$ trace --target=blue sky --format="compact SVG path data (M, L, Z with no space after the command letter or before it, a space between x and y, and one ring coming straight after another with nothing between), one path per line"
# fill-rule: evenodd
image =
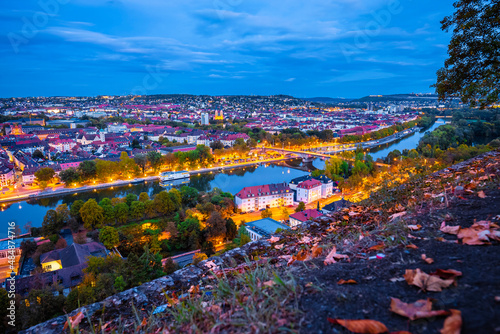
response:
M326 96L333 97L359 97L372 94L431 92L436 72L444 62L450 35L441 31L439 20L453 12L452 0L307 0L209 0L205 1L125 0L26 0L22 1L1 1L0 6L0 96L109 95L134 94L179 93L221 95L226 94L288 94L300 97Z

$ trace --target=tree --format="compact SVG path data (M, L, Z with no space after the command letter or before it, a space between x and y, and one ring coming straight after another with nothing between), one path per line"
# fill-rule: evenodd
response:
M84 224L85 228L89 230L92 230L96 228L100 228L104 220L104 210L99 206L95 200L91 198L83 205L79 211Z
M137 165L142 170L142 174L144 175L148 160L146 155L144 154L138 154L134 156L134 161Z
M141 219L144 215L145 211L145 204L142 202L138 201L134 201L131 203L130 210L130 214L132 218L137 220Z
M267 208L261 212L261 218L271 218L273 215L272 211L269 209Z
M282 220L288 220L289 218L289 212L287 208L283 208L282 213Z
M49 167L44 167L46 168L42 168L35 172L35 176L36 180L40 185L42 189L46 188L48 183L54 178L55 174L54 170L53 169Z
M210 216L206 222L206 226L209 237L214 238L221 236L225 236L227 230L226 229L226 223L219 212L215 211L213 212L212 212Z
M483 107L498 101L500 93L500 72L499 68L500 60L500 21L497 16L500 11L500 2L496 0L457 0L454 4L456 11L450 16L445 17L441 22L443 31L448 32L451 28L453 32L448 49L448 58L445 62L444 67L437 71L437 83L433 85L442 99L458 94L464 103L469 103L473 106L479 103Z
M156 173L161 163L161 157L162 157L160 153L153 151L151 151L147 153L147 159L151 167L154 171Z
M80 211L81 207L86 203L82 200L77 200L71 205L70 210L70 215L78 221L82 221L80 213Z
M119 203L114 207L115 215L115 219L116 219L118 223L125 224L123 223L127 222L129 213L129 208L127 204L125 203Z
M212 148L212 150L223 149L224 149L224 145L219 141L214 141L210 143L210 148Z
M192 262L193 265L196 265L201 262L207 259L209 259L208 258L207 254L200 252L195 254L194 254Z
M48 210L45 215L42 224L42 233L44 236L48 236L54 234L56 234L60 229L58 225L57 212L54 210Z
M144 203L148 201L150 199L148 193L144 192L141 192L139 195L139 201Z
M158 213L165 215L169 214L173 212L174 212L174 205L167 191L163 191L155 195L153 202L154 202L154 207Z
M183 186L180 190L183 204L188 207L194 207L198 198L198 190L195 188L187 186Z
M130 193L126 195L125 199L125 203L130 207L130 206L133 201L137 201L137 195L133 194L134 193Z
M296 209L295 208L295 212L299 212L305 210L305 203L303 202L299 202L299 203Z
M59 177L63 183L67 186L68 186L74 183L78 183L80 180L80 175L76 169L72 167L69 168L60 172Z
M44 154L39 150L37 149L33 152L32 157L35 159L44 159Z
M102 205L100 203L100 205L103 209L104 223L113 225L115 222L115 211L113 206L108 204Z
M227 218L226 221L226 238L229 239L233 239L236 237L237 233L237 227L233 220L231 218Z
M91 179L96 177L96 173L97 171L96 166L96 162L92 160L87 160L80 163L77 169L83 181L87 181Z
M99 236L99 240L107 249L111 249L119 244L119 236L118 231L114 228L110 226L104 226L100 231Z
M70 211L68 208L67 204L61 204L56 207L57 218L58 224L61 228L68 224L70 219Z
M171 274L180 269L180 267L170 256L165 262L163 269L166 274Z

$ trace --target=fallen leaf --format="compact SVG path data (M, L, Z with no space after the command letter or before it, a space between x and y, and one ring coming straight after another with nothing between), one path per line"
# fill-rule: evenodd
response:
M321 255L322 253L322 248L317 245L313 246L313 247L311 251L311 258L315 258Z
M267 240L271 243L274 243L280 240L280 238L278 237L273 236L269 239Z
M484 192L485 191L479 191L477 195L479 196L477 197L483 198L483 199L487 197Z
M402 211L404 212L397 213L390 216L389 215L389 220L391 221L395 219L396 218L403 216L406 214L406 211Z
M190 293L195 294L199 293L200 289L199 290L199 285L191 285L190 289L187 291Z
M462 276L462 272L455 270L451 269L445 270L441 269L437 269L434 273L431 273L431 275L434 275L439 277L443 279L453 279L457 277Z
M303 249L301 249L297 254L292 256L292 258L288 261L288 265L290 265L296 261L304 261L308 258L308 254L307 250Z
M421 229L423 227L420 225L408 225L408 228L413 231L417 231Z
M406 248L413 249L418 249L418 246L417 246L413 244L410 244L406 245Z
M351 331L355 333L366 334L377 334L389 332L387 328L383 323L373 320L351 320L337 319L327 318L329 322L340 325Z
M147 325L147 319L148 318L144 317L141 323L141 327L143 327Z
M348 257L347 255L337 254L336 251L336 247L334 246L332 250L327 256L324 261L324 265L328 265L331 264L336 263L335 259L348 259Z
M453 309L450 310L451 314L451 315L445 319L443 329L441 330L441 334L460 334L462 325L462 322L461 311Z
M284 244L279 244L281 245L277 245L273 246L275 247L275 249L281 250L284 246Z
M435 263L433 262L435 261L431 258L429 258L424 254L421 255L422 260L429 264Z
M421 288L424 291L431 291L438 292L442 291L442 289L447 287L454 283L454 280L451 279L447 280L443 280L437 276L427 274L419 269L414 270L412 269L407 269L404 276L405 279L409 285L414 285Z
M71 316L69 317L65 324L63 329L66 329L70 324L73 329L77 326L78 326L81 321L84 317L83 311L82 313L81 311L76 314L77 315Z
M459 226L447 226L444 221L443 221L440 228L440 231L444 233L456 235L459 233L461 227Z
M436 316L449 315L450 313L449 311L441 310L432 311L432 303L430 297L426 300L417 300L416 302L408 304L403 302L399 299L391 297L391 304L390 311L405 317L409 318L410 320L414 320L422 318L427 318Z
M349 284L357 284L357 282L355 280L351 279L347 280L341 279L337 282L338 285Z
M386 248L386 245L383 243L379 244L373 246L369 248L368 247L368 251L378 251L382 250Z
M265 286L271 287L276 283L272 280L270 280L263 283L264 287Z
M299 243L303 243L308 244L311 242L311 238L307 236L304 236L299 242Z

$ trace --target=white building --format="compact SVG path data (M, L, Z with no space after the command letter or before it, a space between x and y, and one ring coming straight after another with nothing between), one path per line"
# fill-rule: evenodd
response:
M14 170L5 165L1 163L0 164L0 186L2 187L10 185L14 183L15 179Z
M201 125L209 125L209 114L207 113L201 113Z
M304 181L297 185L297 190L296 198L297 202L303 202L307 204L321 199L322 187L322 183L314 178L310 180Z
M333 193L334 186L334 182L329 178L325 175L321 175L319 176L314 178L322 183L321 188L321 197L324 198L330 197Z
M323 213L319 211L316 209L308 209L306 210L297 212L289 216L290 226L291 227L293 227L301 224L309 220L319 217L323 216Z
M64 152L71 151L73 147L77 145L77 143L70 139L58 139L56 140L50 141L48 144L49 146L54 148L58 151L60 152Z
M256 211L268 208L284 206L288 206L293 204L293 193L285 183L281 183L277 184L271 184L244 188L235 195L235 205L242 213Z
M116 124L109 124L107 128L108 133L109 132L118 133L123 133L128 131L127 128L127 126L122 124L118 124L114 123Z

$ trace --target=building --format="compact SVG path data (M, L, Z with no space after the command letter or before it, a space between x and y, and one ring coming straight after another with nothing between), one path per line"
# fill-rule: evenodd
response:
M201 125L209 125L209 114L207 113L201 113Z
M307 204L321 199L322 189L322 183L314 178L310 180L304 181L297 185L296 196L296 202L303 202Z
M348 201L344 199L341 199L341 200L333 202L323 207L322 210L323 214L327 214L339 211L340 210L343 208L348 207L352 204Z
M311 175L307 175L296 178L292 179L289 183L289 188L295 191L296 191L297 187L297 185L305 181L313 179Z
M224 119L223 112L222 110L218 111L216 109L215 114L215 115L214 119L217 120L222 120Z
M13 168L12 168L0 161L0 186L3 187L8 186L14 183L15 181L15 176Z
M322 198L326 198L332 195L333 193L334 186L334 182L329 178L325 175L321 175L313 178L321 182L321 196Z
M278 230L285 230L289 229L289 227L277 221L270 218L266 218L259 220L247 223L246 222L245 228L249 235L251 240L254 241L263 238L268 238Z
M298 212L297 212L289 216L290 223L290 227L293 227L301 224L309 220L319 217L323 216L323 213L319 211L316 209L308 209Z
M17 274L18 269L19 265L19 261L21 256L21 244L24 239L17 239L11 240L7 238L0 241L0 282L4 282L6 278L10 277L13 270ZM9 256L14 256L14 269L11 268L9 260Z
M244 213L247 212L251 212L273 207L288 206L293 204L293 193L286 183L281 183L277 184L272 184L249 187L246 187L239 191L235 196L235 206Z
M77 145L77 143L70 139L55 139L57 140L50 141L48 144L49 146L54 148L55 149L60 152L64 152L71 151L73 147Z

